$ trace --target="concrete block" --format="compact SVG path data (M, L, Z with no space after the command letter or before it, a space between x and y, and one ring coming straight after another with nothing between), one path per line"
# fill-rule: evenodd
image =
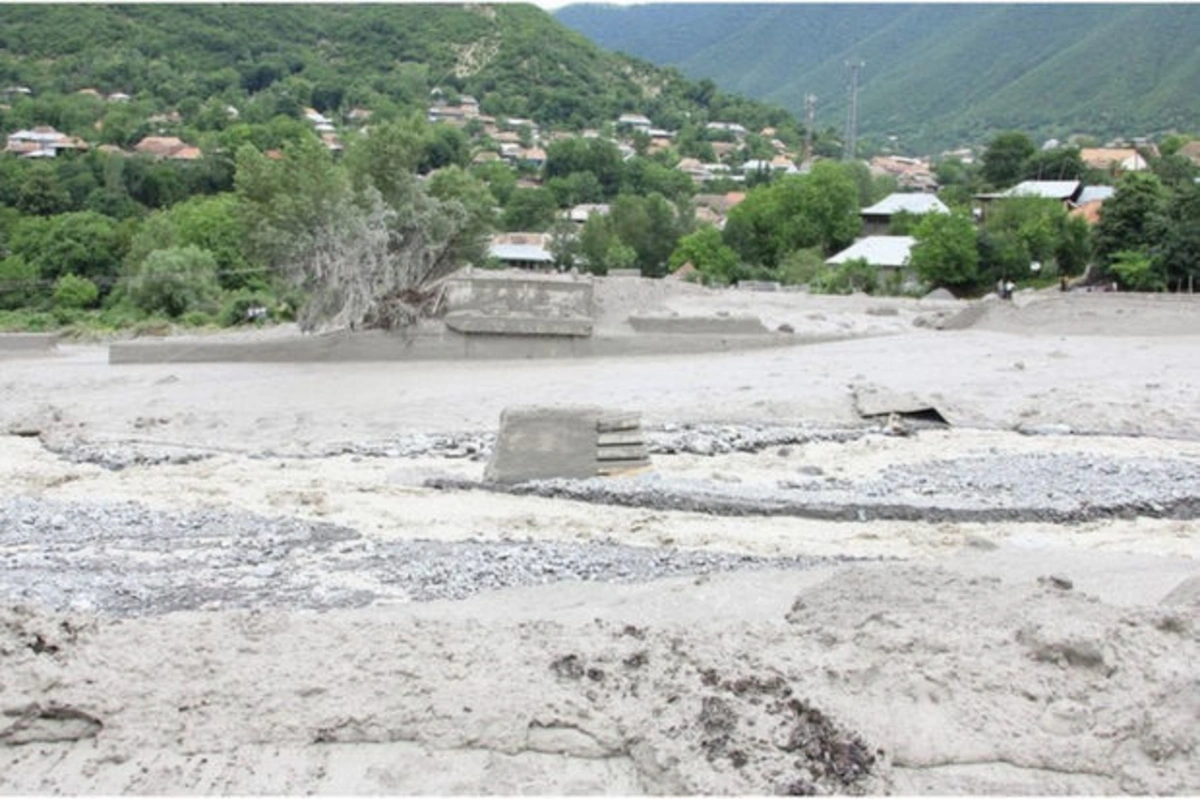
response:
M531 480L560 478L579 479L622 472L647 466L649 462L640 430L640 415L615 412L592 406L558 407L523 406L505 409L501 416L499 434L483 478L490 482L513 484Z
M24 333L5 333L0 335L0 358L19 357L27 357L41 355L54 351L57 347L58 334Z

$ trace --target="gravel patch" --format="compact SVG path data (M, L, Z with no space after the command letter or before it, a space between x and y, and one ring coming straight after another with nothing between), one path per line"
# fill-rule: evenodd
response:
M709 552L631 547L612 543L370 541L351 528L323 523L212 510L171 513L155 511L133 503L107 504L68 503L21 497L0 501L0 601L36 605L44 608L130 616L153 615L173 611L278 607L316 609L359 607L375 603L464 598L482 591L574 580L638 583L674 576L766 568L805 569L830 560L822 558L767 558Z
M1200 518L1200 461L1143 457L1119 459L1083 453L1028 453L949 459L885 469L876 479L852 481L819 474L796 473L773 484L744 482L732 479L717 481L666 477L652 472L620 479L544 480L503 487L458 480L430 480L426 484L435 488L479 487L525 495L566 498L596 503L730 515L785 515L842 521L893 520L936 522L1039 522L1070 523L1117 517Z
M808 426L740 425L703 424L693 425L667 425L655 428L643 428L647 452L652 455L688 454L708 456L733 453L757 453L775 447L826 441L849 442L873 433L892 433L890 427L875 425L858 428L832 428ZM253 453L241 453L253 458L321 458L345 455L369 458L409 459L435 457L483 462L490 457L496 438L495 432L461 432L438 434L414 433L374 442L336 442L300 450L276 447ZM136 440L97 442L72 437L42 436L43 446L71 463L90 463L115 471L137 466L179 465L207 459L227 449ZM905 424L912 430L938 426L916 420Z

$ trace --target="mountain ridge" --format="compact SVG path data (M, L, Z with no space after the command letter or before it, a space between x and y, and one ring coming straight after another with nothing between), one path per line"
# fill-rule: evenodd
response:
M865 135L895 135L916 145L943 146L982 139L999 130L1017 128L1045 137L1084 133L1104 138L1200 127L1200 100L1193 88L1200 80L1200 5L1067 4L1013 5L808 5L654 4L624 7L581 4L560 8L555 17L603 46L677 68L693 79L710 79L720 88L781 105L801 115L805 93L818 95L818 128L843 126L848 105L845 60L865 59L859 90L859 131ZM658 38L657 31L669 25L672 36Z

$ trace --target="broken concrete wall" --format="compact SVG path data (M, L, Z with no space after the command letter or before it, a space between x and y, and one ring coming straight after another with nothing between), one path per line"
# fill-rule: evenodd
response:
M0 335L0 358L19 357L42 355L55 350L59 338L57 334L23 333L6 333Z
M593 286L590 278L559 275L538 275L522 273L463 270L446 281L446 307L452 314L511 315L550 318L591 318L593 309Z
M607 410L593 406L555 407L526 406L506 409L501 415L499 435L483 477L490 482L513 484L532 480L557 478L580 479L621 472L644 467L649 463L640 426L640 414Z

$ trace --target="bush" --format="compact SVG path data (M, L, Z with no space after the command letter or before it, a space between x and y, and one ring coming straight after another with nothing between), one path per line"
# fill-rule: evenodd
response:
M39 282L39 271L36 265L28 262L21 257L16 255L0 260L0 309L13 310L32 304L38 296Z
M59 278L54 285L52 297L55 307L63 309L80 309L92 307L97 303L100 294L99 289L93 281L73 274L66 274Z
M846 295L857 292L875 294L879 287L878 271L863 259L854 259L841 264L828 267L810 282L810 288L814 293Z
M229 295L223 303L218 318L221 325L226 326L235 326L255 322L265 321L266 317L256 317L252 319L250 313L252 309L265 309L270 318L274 318L277 314L272 311L277 305L276 301L266 293L243 290Z
M1163 291L1166 287L1166 281L1156 261L1144 252L1133 250L1123 250L1112 255L1111 272L1116 275L1122 286L1137 291Z
M180 324L191 327L204 327L213 324L213 317L209 314L203 311L194 310L183 314L180 318Z
M777 277L780 282L786 285L796 285L811 284L813 280L827 271L827 267L820 248L807 248L794 251L788 254L780 265Z
M195 246L187 246L155 251L149 254L127 285L128 298L140 309L148 313L162 313L175 318L191 310L200 310L202 306L211 305L219 294L216 261L212 254Z

